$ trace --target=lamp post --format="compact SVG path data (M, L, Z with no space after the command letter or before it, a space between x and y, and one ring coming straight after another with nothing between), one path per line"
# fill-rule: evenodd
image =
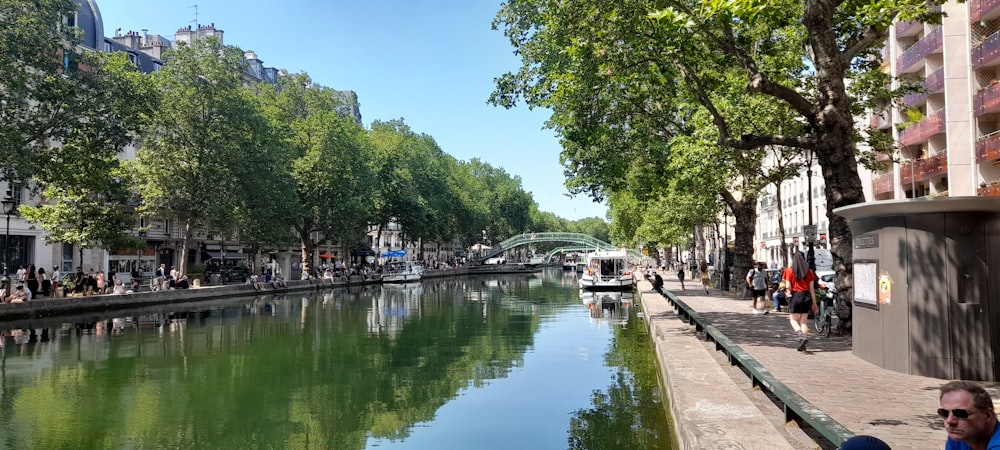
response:
M807 192L808 224L808 229L806 234L807 246L808 250L806 256L808 267L814 271L816 270L815 262L814 243L816 234L813 219L813 204L812 181L813 155L812 151L808 151L807 168L806 172L807 180Z
M722 266L720 289L726 293L729 289L729 285L728 254L728 212L725 208L723 211L724 220L724 224L722 232L722 257L720 258Z
M3 256L3 286L9 294L10 291L10 287L9 283L10 279L8 275L9 253L10 221L10 216L14 211L16 204L13 198L9 195L5 195L3 199L0 203L2 203L3 211L6 216L6 228L4 237Z

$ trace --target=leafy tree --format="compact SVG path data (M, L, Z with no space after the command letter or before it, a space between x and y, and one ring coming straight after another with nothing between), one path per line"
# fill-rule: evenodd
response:
M569 231L588 235L605 242L611 242L609 224L603 219L596 217L591 217L578 220L572 223L569 229Z
M274 143L274 136L251 91L243 86L243 52L237 48L223 45L212 37L179 46L166 54L163 68L151 76L162 97L161 105L144 137L144 143L137 153L133 173L143 201L138 210L145 215L175 219L184 228L179 270L185 274L190 258L188 254L195 230L230 232L235 226L239 210L255 200L255 180L263 173L271 173L275 163L267 149Z
M710 115L719 147L750 151L769 145L814 152L825 178L832 251L839 271L850 272L851 234L845 220L831 213L832 209L864 201L857 165L856 133L853 121L868 93L847 90L846 78L877 72L880 59L877 47L887 36L886 29L894 19L938 20L941 14L928 8L941 3L906 0L871 3L818 2L669 2L515 0L504 4L494 24L502 27L524 61L520 71L500 76L492 101L509 107L522 97L531 105L553 108L552 124L565 139L563 157L573 178L570 185L598 197L620 188L632 157L644 140L665 139L690 132L686 127L693 112L690 99ZM735 123L748 109L720 106L731 70L740 70L747 99L757 97L784 109L797 126L770 127L748 130ZM847 289L852 280L841 277Z
M39 168L52 163L45 153L52 149L51 143L61 141L74 131L79 123L89 119L100 120L100 114L106 110L111 99L103 94L106 90L100 88L101 76L91 71L79 70L81 62L88 66L95 56L89 52L81 52L77 47L81 37L79 29L62 25L63 18L74 14L77 6L72 0L11 1L0 2L0 54L5 55L0 60L0 136L0 146L5 155L0 160L0 176L4 181L32 179ZM94 148L75 148L77 152Z
M278 169L282 180L273 180L281 184L282 199L275 199L282 212L275 222L286 230L294 230L294 239L300 246L304 271L309 271L315 259L315 248L323 242L354 244L365 231L372 205L370 201L372 149L365 130L352 118L343 113L343 98L339 92L316 84L305 73L284 77L277 86L261 86L260 91L261 100L274 129L282 130L280 148L286 149L284 160L291 161L290 170Z
M105 97L105 102L93 104L103 108L90 112L92 118L79 120L73 129L66 131L61 143L43 151L50 162L33 170L44 201L37 205L23 205L20 210L27 220L38 224L47 232L46 241L77 244L81 254L84 248L101 247L111 249L128 249L141 247L143 243L130 233L134 226L134 219L130 210L125 207L134 197L118 153L130 143L133 135L143 126L154 109L157 97L146 77L139 73L123 54L90 54L92 63L88 69L88 76L103 80L99 91L91 93L92 97Z

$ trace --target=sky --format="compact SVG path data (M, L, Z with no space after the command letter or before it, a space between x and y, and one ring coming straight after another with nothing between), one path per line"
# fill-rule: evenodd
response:
M475 157L522 179L523 188L532 194L540 209L570 220L592 217L605 218L607 207L584 196L569 197L559 159L561 147L553 130L542 129L551 112L543 109L530 109L523 103L511 110L487 104L495 76L519 69L520 61L502 32L492 30L491 23L501 4L501 0L374 0L362 1L326 0L288 0L268 2L257 0L190 0L186 2L146 2L131 0L97 0L106 36L114 36L115 30L157 33L171 40L180 27L213 24L224 32L224 43L255 52L265 66L307 73L317 83L335 89L356 91L366 128L375 120L404 119L413 131L432 136L445 152L465 162Z

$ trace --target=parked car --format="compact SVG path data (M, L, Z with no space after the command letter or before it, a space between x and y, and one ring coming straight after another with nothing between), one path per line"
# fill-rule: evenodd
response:
M216 271L209 271L205 273L206 279L211 280L213 275L218 274L221 282L223 283L244 282L250 276L250 271L248 268L240 266L225 266Z

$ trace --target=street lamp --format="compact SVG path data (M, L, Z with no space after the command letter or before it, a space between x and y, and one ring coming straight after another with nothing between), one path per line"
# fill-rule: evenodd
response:
M724 224L722 232L722 255L721 259L722 267L720 289L725 292L729 290L729 276L730 274L728 256L728 250L729 246L728 241L728 210L724 207L723 212L724 220Z
M6 229L4 238L3 255L3 287L6 288L6 292L10 292L9 278L8 274L9 250L10 224L10 216L14 211L16 204L13 198L9 195L5 195L3 199L0 203L2 203L3 211L6 216Z
M0 203L2 203L3 211L6 216L6 227L4 243L4 250L3 254L4 260L4 275L7 275L8 271L9 255L9 246L10 224L10 216L15 210L16 203L10 195L5 195L3 199Z
M813 200L812 185L813 151L807 151L808 156L806 173L807 179L807 197L808 219L808 229L805 237L807 242L807 254L806 256L808 267L814 271L816 270L815 261L814 244L816 233L815 227L813 221Z

